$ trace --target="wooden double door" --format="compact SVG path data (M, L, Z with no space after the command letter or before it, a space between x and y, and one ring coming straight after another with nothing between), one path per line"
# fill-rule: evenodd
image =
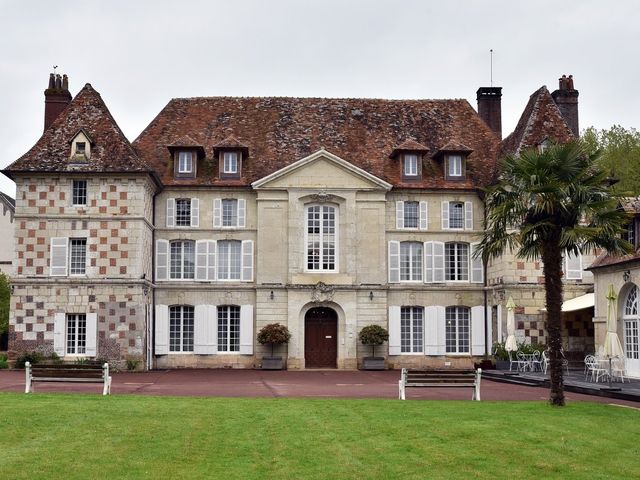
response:
M325 307L317 307L309 310L305 316L305 368L337 368L337 335L338 329L337 314L333 309Z

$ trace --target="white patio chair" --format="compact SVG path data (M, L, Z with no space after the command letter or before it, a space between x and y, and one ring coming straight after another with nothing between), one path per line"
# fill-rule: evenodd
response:
M533 358L531 362L532 370L535 371L542 371L543 369L543 359L542 359L539 351L535 350L533 353Z
M542 352L542 370L545 375L546 375L549 363L549 360L547 351L546 350Z
M614 379L619 378L622 383L624 383L624 379L625 363L624 358L618 357L613 357L611 367L611 374Z
M513 358L513 353L514 352L510 351L508 352L510 365L509 371L512 371L512 368L515 364L517 371L523 371L525 361L524 363L520 357L521 353L522 352L517 352L516 359Z
M526 358L524 353L519 351L517 353L517 357L520 371L524 372L525 371L530 368L530 363Z
M596 357L592 356L588 356L588 359L585 358L585 362L589 371L591 375L591 381L595 381L597 384L601 378L604 379L608 377L608 369L602 367L602 363Z

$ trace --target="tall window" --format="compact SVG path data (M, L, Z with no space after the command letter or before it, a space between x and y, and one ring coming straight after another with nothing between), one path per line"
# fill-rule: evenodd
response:
M169 348L170 352L194 352L194 307L190 306L171 306L169 309Z
M449 202L449 228L454 229L463 229L464 227L465 216L464 213L464 202Z
M419 242L400 242L400 281L422 281L423 251L423 244Z
M242 263L241 252L242 242L235 240L222 240L217 242L218 256L218 280L241 280L241 267Z
M423 334L424 328L423 324L424 316L422 307L401 307L400 329L401 333L401 353L423 353Z
M70 275L84 275L86 272L86 239L70 239L70 247L69 270Z
M445 244L445 281L468 281L469 279L468 267L469 251L469 245L465 243L458 243L453 242Z
M446 353L470 353L470 312L468 307L446 307L446 322L445 329Z
M87 180L74 180L72 187L72 205L87 205Z
M170 279L194 279L195 253L195 242L191 241L172 241L170 244Z
M231 151L233 152L223 152L223 173L238 173L238 152Z
M178 173L193 173L193 152L185 151L181 151L178 155Z
M217 310L218 312L218 352L240 352L240 306L219 306Z
M635 224L636 224L635 220L631 220L627 225L624 232L623 233L623 239L630 243L635 249L636 245Z
M404 154L404 176L418 176L418 156L415 154Z
M404 202L404 228L418 228L419 224L419 202Z
M459 155L449 155L448 158L448 177L462 177L462 157Z
M86 314L67 314L66 350L66 353L72 355L81 355L86 353Z
M329 205L315 205L307 207L307 269L318 271L335 271L337 262L336 257L336 222L337 208Z
M175 220L175 226L191 226L191 198L188 199L176 199L175 202L176 207Z
M238 226L238 199L222 199L222 227L234 227Z
M624 313L623 317L624 323L625 350L627 359L634 360L640 359L640 324L640 318L638 310L638 287L634 285L629 292L625 301Z

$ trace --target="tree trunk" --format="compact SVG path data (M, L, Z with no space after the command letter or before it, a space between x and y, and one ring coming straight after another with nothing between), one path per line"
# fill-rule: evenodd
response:
M562 265L562 253L559 246L560 232L556 232L552 239L544 244L542 248L542 256L545 285L547 317L546 323L548 339L547 339L550 361L549 367L551 388L549 402L554 406L565 406L563 370L562 365L561 309L563 300Z

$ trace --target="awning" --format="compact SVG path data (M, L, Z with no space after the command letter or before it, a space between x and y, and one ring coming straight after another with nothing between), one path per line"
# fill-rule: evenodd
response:
M562 312L569 312L581 310L594 307L595 303L595 297L594 293L590 293L565 301L562 305ZM543 308L539 311L546 311L546 308Z

